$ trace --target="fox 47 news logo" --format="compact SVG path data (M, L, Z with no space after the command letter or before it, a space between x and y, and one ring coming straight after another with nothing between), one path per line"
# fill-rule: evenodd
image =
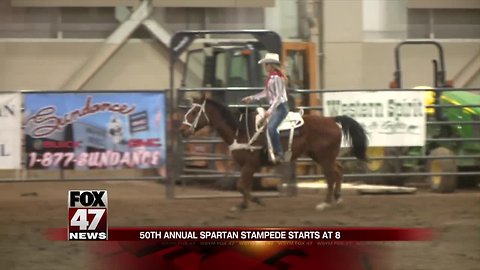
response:
M108 196L106 190L69 190L68 195L68 240L108 240L107 221Z

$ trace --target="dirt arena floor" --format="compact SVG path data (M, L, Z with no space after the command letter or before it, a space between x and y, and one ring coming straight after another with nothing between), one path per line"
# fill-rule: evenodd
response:
M48 242L42 233L45 229L55 227L65 227L67 223L66 208L67 189L76 188L103 188L109 190L109 226L283 226L388 226L411 227L432 227L438 229L440 233L439 239L429 242L407 242L387 244L393 247L393 260L394 269L446 269L471 270L480 269L480 192L476 190L462 191L452 194L442 195L421 191L413 195L357 195L352 193L344 195L345 203L343 207L320 212L313 210L315 205L323 198L323 194L303 193L293 198L279 197L266 199L267 208L256 206L241 214L230 214L227 210L239 200L233 198L165 200L164 188L161 184L150 182L76 182L72 183L59 182L55 183L8 183L0 184L0 270L23 270L88 269L87 243L57 242Z

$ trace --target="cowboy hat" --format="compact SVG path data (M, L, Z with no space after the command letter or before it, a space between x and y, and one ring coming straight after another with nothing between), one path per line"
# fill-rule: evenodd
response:
M258 60L258 64L280 64L279 57L279 55L275 53L267 53L264 58L259 61Z

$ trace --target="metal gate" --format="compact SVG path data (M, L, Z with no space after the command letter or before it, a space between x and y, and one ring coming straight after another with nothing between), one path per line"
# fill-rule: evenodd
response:
M358 180L375 183L398 184L398 179L407 177L428 178L431 186L439 186L436 191L451 192L457 184L457 176L480 176L480 115L478 108L480 103L473 100L447 100L455 93L465 94L480 90L472 88L464 89L442 88L447 85L436 85L434 90L408 89L383 89L311 90L303 89L291 90L292 95L320 95L333 92L369 92L420 91L433 93L434 102L425 107L436 112L426 120L427 129L438 127L439 132L435 133L428 131L424 147L394 147L383 149L381 153L370 153L370 164L359 163L349 154L341 155L338 159L347 167L344 176L346 181ZM220 193L213 194L209 189L204 195L190 194L182 196L175 192L175 185L187 186L188 180L211 181L216 178L226 181L240 177L237 171L227 171L220 173L211 164L213 162L231 160L227 153L217 154L212 151L202 156L187 156L185 149L187 145L197 143L203 144L212 149L214 145L225 144L212 133L200 138L184 139L176 137L185 107L181 102L185 93L196 92L225 93L239 91L247 95L252 91L260 91L262 88L232 87L174 88L174 67L178 58L195 39L205 37L211 34L252 34L260 40L271 39L269 44L279 44L268 49L274 52L280 52L281 44L280 38L273 32L263 30L247 31L179 31L171 40L170 79L170 115L174 123L170 138L169 163L169 176L167 186L167 198L228 196L232 194ZM289 195L296 195L296 181L310 181L323 178L321 171L298 174L297 165L304 165L311 168L315 167L309 158L299 158L289 169L287 174L283 174L281 189ZM203 161L211 165L201 169L184 169L184 163L193 161ZM304 104L297 104L300 110L322 112L323 106L308 106ZM442 59L440 69L436 71L436 83L444 81L444 68ZM227 105L232 108L246 105L238 104L239 98ZM459 116L458 110L467 112L466 120ZM256 174L257 177L271 177L275 174ZM398 69L395 78L401 77ZM377 166L370 166L376 162Z
M424 147L391 147L381 154L370 153L369 158L370 162L380 162L388 165L376 170L368 169L368 165L355 160L356 159L348 154L338 157L346 169L344 176L345 181L359 181L377 184L399 184L399 180L404 184L408 182L427 183L439 192L452 192L457 185L458 177L471 177L471 185L476 185L476 177L480 177L480 122L479 103L475 104L449 100L455 104L434 104L426 105L424 109L435 109L442 118L428 117L426 122L427 130L438 128L440 132L434 134L428 131ZM281 191L290 190L289 195L297 194L293 187L298 182L323 179L324 175L319 170L317 173L297 174L297 165L316 167L309 157L301 157L290 167L289 172L282 180ZM239 178L239 173L235 171L220 173L216 171L203 171L199 170L197 175L189 175L182 171L177 171L177 179L181 182L188 179L203 179L209 181L213 179ZM296 95L308 95L316 93L321 94L335 92L373 92L418 91L425 92L425 90L417 89L385 89L313 90L296 89L291 92ZM222 140L217 137L206 137L194 139L180 139L179 155L176 160L191 161L199 158L188 156L182 151L187 143L224 144ZM180 88L178 93L192 91L244 91L247 96L249 91L260 91L260 88L239 88L217 89ZM480 90L475 88L467 89L445 89L437 90L439 96L447 93L463 93ZM229 160L229 156L225 154L221 155L211 153L209 157L203 159L208 161ZM296 107L307 111L323 111L323 106L300 106ZM257 174L256 177L271 177L275 174ZM459 112L466 112L468 116L458 117ZM232 104L228 106L232 108L246 105ZM231 196L224 193L212 196ZM200 197L210 197L211 193ZM355 164L350 166L345 164Z

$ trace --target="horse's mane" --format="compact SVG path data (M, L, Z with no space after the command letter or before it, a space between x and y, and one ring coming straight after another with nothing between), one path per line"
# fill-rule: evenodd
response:
M215 109L219 111L220 114L223 118L228 126L234 130L238 129L238 123L234 115L230 109L226 106L214 100L206 98L206 102L210 105L212 105Z

